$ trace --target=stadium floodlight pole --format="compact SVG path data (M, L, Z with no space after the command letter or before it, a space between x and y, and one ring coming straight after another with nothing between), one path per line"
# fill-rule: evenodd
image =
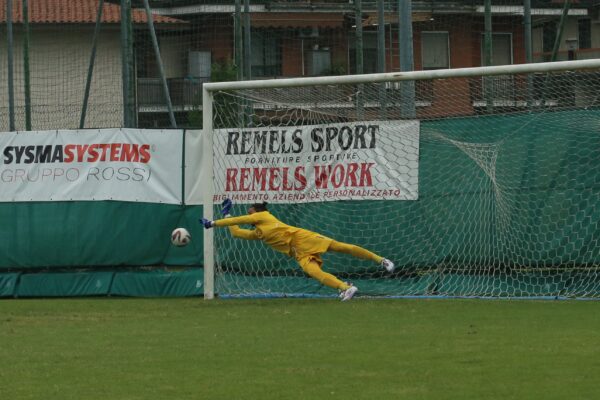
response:
M524 0L524 42L526 61L528 63L533 63L532 50L532 36L531 13L531 0ZM527 77L527 103L530 108L533 102L533 78L530 74Z
M250 4L250 0L244 0L244 12L243 16L244 20L243 24L244 26L244 34L243 38L244 52L243 62L244 72L243 79L249 80L252 76L252 62L251 51L252 47L251 40L251 25ZM248 117L243 123L250 127L252 124L251 112L252 108L250 101L246 100L243 106L245 111L241 114Z
M135 90L134 86L135 82L134 74L133 43L131 0L121 0L121 46L122 68L123 114L124 127L129 128L135 127L136 123Z
M243 43L241 8L241 0L235 0L234 25L235 34L234 35L235 59L236 71L236 75L238 80L243 80Z
M571 0L565 0L563 8L559 22L559 26L557 27L557 31L551 57L551 61L556 61L558 53L562 39L562 37L568 16L570 5Z
M177 126L173 111L173 108L165 75L162 60L154 26L153 21L153 17L150 8L148 0L144 0L144 5L147 17L147 22L151 37L155 55L161 81L162 82L163 92L167 106L170 122L172 128L177 128Z
M244 36L243 40L244 48L243 66L244 68L244 79L251 80L251 70L252 66L251 59L251 26L250 9L250 5L249 0L244 0L244 12L243 16Z
M355 0L355 27L356 25L355 38L356 43L355 47L356 69L357 74L364 74L363 41L363 33L362 10L362 0ZM358 85L356 92L356 117L360 120L364 118L364 97L363 93L364 88Z
M568 15L570 4L570 0L565 0L559 24L557 28L556 38L554 43L550 61L552 62L556 61L561 40L562 40L562 36ZM543 82L541 101L540 99L539 107L543 107L546 101L546 97L549 84L551 77L547 74Z
M14 106L14 86L13 69L14 65L13 52L13 21L12 4L13 0L7 0L6 8L7 22L7 56L8 66L7 77L8 81L9 113L9 131L16 131L15 123Z
M485 0L484 31L484 66L491 66L493 61L492 36L492 21L491 0ZM486 104L486 109L489 114L493 111L493 98L494 92L493 81L486 77L484 80L484 93Z
M414 70L413 37L412 24L412 7L411 0L399 0L398 8L399 34L399 42L400 70L405 72ZM404 118L415 118L416 113L415 102L415 89L414 82L401 83L401 116Z
M434 79L461 78L514 74L526 74L536 72L557 72L575 69L600 69L600 59L509 65L455 69L415 71L371 74L311 77L278 79L213 82L203 84L203 142L201 176L201 182L204 189L203 204L204 217L213 220L214 196L214 175L213 166L214 162L213 139L213 97L215 92L221 91L299 87L372 83ZM215 294L214 275L214 238L212 229L205 229L204 234L204 299L213 299Z
M30 75L29 49L30 35L30 31L28 9L28 0L22 0L23 20L24 28L23 51L23 63L25 106L25 122L26 130L29 131L32 129L31 116L31 98Z
M89 97L91 87L91 83L95 61L97 46L97 42L100 31L104 0L100 0L97 11L95 28L92 43L92 48L88 70L81 114L80 119L79 129L84 129Z
M385 11L384 0L377 0L378 18L377 45L378 54L377 61L377 73L384 73L386 68L385 64L386 60L385 53ZM379 90L380 112L383 119L387 116L386 108L387 98L386 89L384 85L380 85Z

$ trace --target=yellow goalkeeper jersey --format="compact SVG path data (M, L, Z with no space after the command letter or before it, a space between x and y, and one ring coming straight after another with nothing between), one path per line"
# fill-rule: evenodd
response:
M299 260L309 255L324 253L328 248L332 240L319 234L304 229L291 226L280 221L268 211L263 211L238 217L230 217L214 221L215 226L220 227L228 226L233 236L249 240L261 240L275 250L286 254ZM248 224L254 225L256 229L241 229L238 225Z

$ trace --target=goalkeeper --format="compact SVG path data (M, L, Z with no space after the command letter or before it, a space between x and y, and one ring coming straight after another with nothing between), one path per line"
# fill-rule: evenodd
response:
M253 204L248 211L248 215L233 218L229 215L233 202L227 198L222 204L221 212L225 218L213 221L204 218L200 220L206 229L228 226L231 233L234 237L250 240L261 240L274 249L295 258L305 273L327 286L341 291L340 298L344 301L350 300L358 290L355 286L342 281L333 275L322 271L322 262L321 254L331 251L349 254L362 259L372 260L389 272L393 272L394 264L389 260L379 256L359 246L343 243L310 231L284 224L268 211L266 202ZM242 229L237 225L248 224L253 225L256 229Z

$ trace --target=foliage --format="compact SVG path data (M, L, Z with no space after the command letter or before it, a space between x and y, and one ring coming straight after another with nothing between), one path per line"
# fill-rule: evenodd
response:
M330 68L325 75L331 75L335 76L340 75L345 75L347 72L347 70L344 62L333 62Z

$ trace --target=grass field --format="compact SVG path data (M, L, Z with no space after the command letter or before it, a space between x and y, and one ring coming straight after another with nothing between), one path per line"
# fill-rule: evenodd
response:
M330 300L224 300L208 302L201 299L76 299L42 300L0 300L0 399L12 400L31 399L324 399L600 399L600 302L578 301L399 300L359 300L347 303Z

